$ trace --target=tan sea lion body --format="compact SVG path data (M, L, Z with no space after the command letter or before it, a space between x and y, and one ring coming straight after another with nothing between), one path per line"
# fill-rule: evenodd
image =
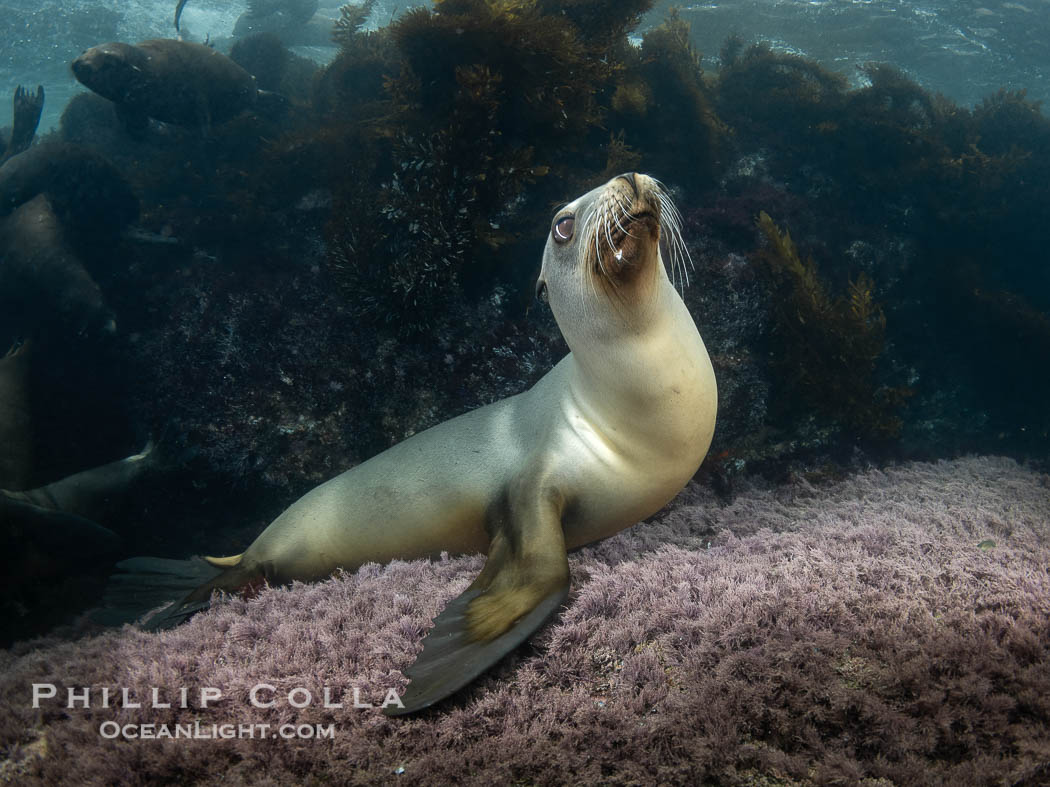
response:
M367 562L459 552L488 552L486 567L468 590L445 608L426 638L400 713L421 709L459 689L523 640L557 608L569 592L566 550L615 534L663 507L693 476L709 447L715 422L716 385L708 354L690 315L667 275L659 249L661 224L676 228L674 210L654 180L642 175L621 176L569 204L557 214L544 255L537 293L545 294L572 352L528 391L465 414L416 435L309 492L277 518L239 557L208 559L227 570L154 619L160 622L206 601L213 589L232 589L264 579L275 583L323 578L337 568L353 569Z
M710 439L692 429L675 430L683 419L666 417L666 413L625 424L587 407L588 386L570 354L530 390L455 418L414 436L312 490L275 520L243 554L243 561L273 566L266 578L277 582L323 578L337 568L356 568L364 563L434 556L445 550L454 553L486 552L490 543L485 524L501 503L499 496L517 483L541 483L544 478L558 478L558 486L572 491L572 507L563 520L566 549L571 549L618 533L666 504L696 472ZM652 380L651 396L671 395L672 381ZM705 404L676 396L683 410ZM646 430L648 439L633 439L632 430ZM674 444L672 452L655 447L657 434L662 447ZM603 419L602 430L593 427L596 420ZM402 468L395 478L392 468Z

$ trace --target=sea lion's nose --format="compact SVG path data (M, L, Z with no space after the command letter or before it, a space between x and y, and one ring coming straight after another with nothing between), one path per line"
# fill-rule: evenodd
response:
M631 172L617 176L617 179L623 180L630 185L634 194L638 194L638 187L636 177L636 173Z

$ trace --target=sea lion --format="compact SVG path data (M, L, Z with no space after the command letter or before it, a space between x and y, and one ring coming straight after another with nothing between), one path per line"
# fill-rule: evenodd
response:
M0 359L0 448L0 488L22 488L31 482L34 456L34 445L32 424L29 343L18 343Z
M214 123L221 123L238 115L256 103L259 94L254 77L226 56L206 45L169 39L152 39L133 45L116 41L89 48L72 62L72 70L77 80L94 92L114 102L118 113L130 130L141 130L148 118L183 126L194 126L206 130Z
M98 286L68 242L67 235L46 195L40 193L0 220L0 333L69 338L84 334L112 334L115 329L114 317Z
M104 419L107 414L91 407L90 399L99 395L90 389L98 384L85 376L63 352L70 344L68 337L60 336L57 342L49 345L30 340L17 343L0 361L0 503L14 499L48 510L59 510L100 521L110 521L125 499L124 491L150 471L165 466L150 442L140 454L81 473L67 474L85 457L92 463L105 449L93 449L95 430L77 421L93 417ZM106 373L92 364L89 371ZM69 401L71 395L80 397L79 401ZM61 475L66 476L59 481L52 480ZM74 352L84 349L73 345Z
M333 34L336 22L335 18L322 15L316 16L305 23L290 22L284 15L275 15L258 19L245 14L238 19L233 31L234 38L241 40L252 35L266 33L274 34L284 45L291 47L334 47Z
M270 32L278 34L284 41L286 36L294 39L296 32L306 26L313 18L319 5L318 0L249 0L248 10L237 19L233 29L233 36L237 38L261 32ZM327 20L327 44L331 46L332 20Z
M0 584L0 596L6 595L23 581L44 576L56 576L77 563L107 555L112 559L120 549L121 539L114 531L92 520L77 514L56 509L41 508L0 490L0 569L4 579Z
M0 512L4 505L16 502L32 508L44 517L54 513L67 513L99 522L108 521L122 504L130 488L156 469L154 444L151 440L142 451L119 460L76 473L43 486L26 490L0 489Z
M84 230L93 237L117 233L138 216L138 201L124 177L108 159L96 152L81 145L63 142L46 141L8 159L0 167L0 216L6 216L38 195L45 194L64 226Z
M620 175L556 211L545 248L536 294L549 304L571 352L528 391L454 418L418 434L312 490L280 515L240 556L206 559L223 572L146 622L148 627L164 627L207 604L212 591L324 578L337 568L354 569L366 562L487 551L487 563L475 581L437 616L408 675L411 680L400 706L383 711L396 714L418 711L457 691L518 645L562 604L570 589L567 550L613 535L657 511L682 489L699 467L711 441L716 416L716 383L707 351L688 310L667 275L660 249L662 229L675 258L683 249L676 210L658 183L644 174Z
M48 602L41 600L31 588L43 581L52 582L59 576L68 581L73 575L94 573L117 555L123 539L109 525L112 518L124 504L131 489L156 470L155 451L151 442L142 452L117 461L77 473L41 487L23 491L0 490L0 613L13 602L22 607L28 606L36 614L48 608ZM119 623L119 618L102 622Z
M248 10L238 19L237 26L242 26L242 21L247 19L240 33L235 26L234 36L251 34L255 32L272 31L277 27L285 27L289 25L303 25L310 21L319 6L319 0L248 0ZM180 30L181 15L188 0L178 0L175 12L174 23L176 30ZM254 27L259 22L261 26Z

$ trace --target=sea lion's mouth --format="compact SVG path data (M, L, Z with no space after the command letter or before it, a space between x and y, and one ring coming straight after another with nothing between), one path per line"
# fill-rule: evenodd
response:
M613 222L609 228L608 251L619 264L627 264L635 254L637 246L659 226L659 218L650 211L646 210L638 214L628 213Z
M650 210L646 209L637 213L629 211L622 215L611 230L612 238L614 241L628 237L636 237L638 233L632 232L636 225L645 224L654 228L659 226L659 217Z

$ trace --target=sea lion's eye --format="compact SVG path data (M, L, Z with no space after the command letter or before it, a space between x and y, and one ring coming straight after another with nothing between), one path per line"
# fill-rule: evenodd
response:
M564 243L570 240L573 236L574 224L574 216L568 215L561 218L556 221L553 230L553 236L556 242L560 243Z

